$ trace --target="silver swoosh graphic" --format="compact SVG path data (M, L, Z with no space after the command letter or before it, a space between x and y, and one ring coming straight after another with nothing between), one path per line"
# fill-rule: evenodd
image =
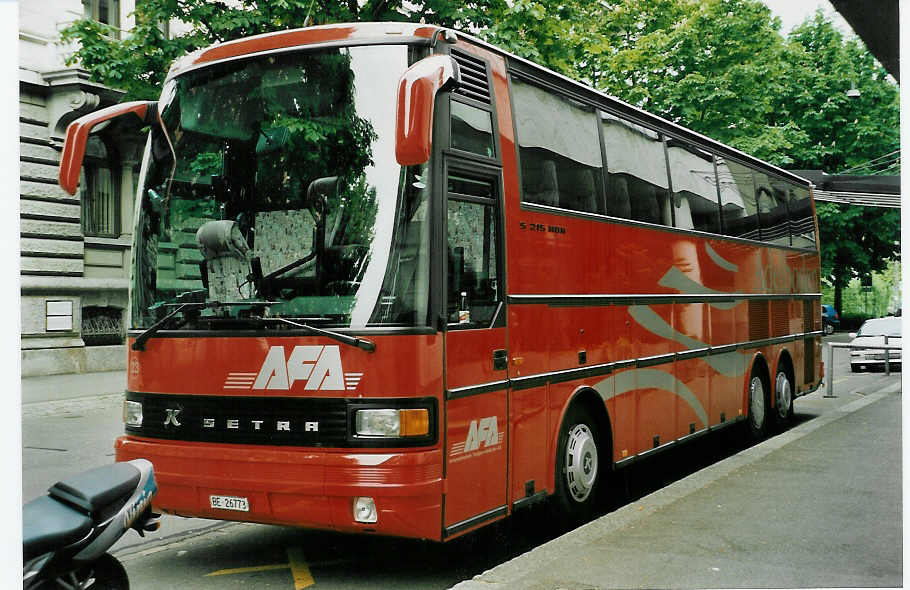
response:
M648 306L637 305L639 306L630 306L629 313L638 324L648 331L663 338L676 341L690 349L707 348L709 345L677 331L671 326L658 314ZM745 374L742 361L743 353L735 352L730 352L717 355L709 355L704 359L716 372L728 377L736 377Z
M705 243L705 249L708 255L715 264L726 270L733 272L737 272L739 268L738 265L728 261L720 256L708 243Z
M670 268L667 272L660 280L658 284L667 288L674 289L683 294L689 295L696 294L727 295L729 294L709 288L695 281L686 275L675 266ZM734 300L733 302L707 302L713 307L717 309L726 310L731 309L740 304Z
M708 416L707 412L692 390L671 374L655 369L646 368L628 370L618 374L610 376L596 384L594 388L601 396L605 402L612 398L637 389L657 389L669 392L681 398L690 406L704 426L708 427Z

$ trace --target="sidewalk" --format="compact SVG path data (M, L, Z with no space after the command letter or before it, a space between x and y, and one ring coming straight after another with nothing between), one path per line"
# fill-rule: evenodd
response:
M75 398L92 397L123 393L126 388L126 370L119 371L27 377L21 378L21 397L23 405L44 402L66 400Z
M796 401L797 412L825 407L817 417L619 509L454 587L458 590L636 588L773 587L813 587L902 586L901 409L900 377L872 394L847 394L835 400L821 398L821 391Z

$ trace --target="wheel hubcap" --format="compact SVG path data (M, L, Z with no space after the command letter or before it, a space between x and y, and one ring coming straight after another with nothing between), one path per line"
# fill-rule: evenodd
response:
M597 478L598 464L597 448L591 431L586 424L577 424L569 430L566 449L566 462L565 469L567 486L573 499L578 502L583 502L589 495L595 484Z
M788 416L792 402L792 393L789 381L784 373L778 373L776 381L776 399L777 411L780 418L785 418Z
M761 378L756 376L751 379L750 386L750 418L752 425L756 430L760 430L764 424L765 410L764 391Z

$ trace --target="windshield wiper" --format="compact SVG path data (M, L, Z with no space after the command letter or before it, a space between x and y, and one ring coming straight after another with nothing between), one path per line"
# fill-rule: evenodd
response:
M370 340L347 335L336 332L318 328L305 324L278 317L273 318L267 317L260 317L256 319L266 322L278 322L304 329L314 334L330 338L342 343L373 353L376 349L376 344Z
M233 301L227 302L212 301L208 302L194 302L163 304L160 306L165 307L175 306L174 310L169 313L138 336L132 346L132 350L145 351L145 342L164 327L170 320L185 310L192 309L199 310L207 308L211 308L246 305L257 307L264 307L275 304L275 301ZM184 317L177 327L181 326L189 321L190 317Z
M204 303L181 303L172 311L150 327L137 337L132 346L132 349L138 351L145 351L145 342L161 329L173 318L185 309L190 307L199 308L205 305ZM189 318L183 318L183 320L178 326L186 322Z

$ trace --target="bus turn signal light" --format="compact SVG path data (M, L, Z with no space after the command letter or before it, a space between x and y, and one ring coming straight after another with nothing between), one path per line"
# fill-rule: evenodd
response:
M404 409L399 411L400 417L400 436L423 436L429 434L429 415L427 409Z

